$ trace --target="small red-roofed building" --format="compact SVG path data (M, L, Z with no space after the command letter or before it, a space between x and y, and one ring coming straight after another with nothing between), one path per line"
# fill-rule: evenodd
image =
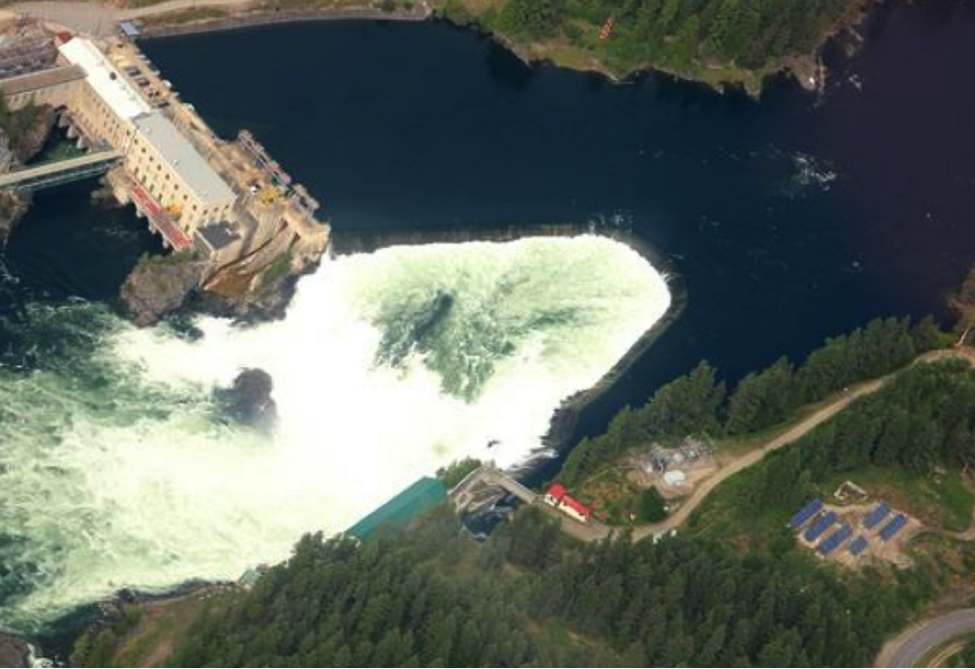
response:
M579 521L584 523L588 521L592 514L590 509L573 498L567 493L562 485L558 484L553 484L545 494L543 499L545 503L561 511L567 515Z

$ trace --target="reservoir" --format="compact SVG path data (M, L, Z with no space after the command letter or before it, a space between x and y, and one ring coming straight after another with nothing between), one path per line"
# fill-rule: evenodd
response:
M622 404L642 402L655 387L707 358L731 381L786 354L799 359L828 336L846 332L876 316L944 314L944 295L958 284L975 255L975 89L964 84L963 65L975 59L975 1L937 0L914 5L898 3L883 5L862 30L866 44L848 61L835 44L826 54L832 73L824 97L803 92L792 81L773 82L760 102L650 75L617 87L601 77L550 67L529 68L491 41L443 24L318 23L145 41L143 48L222 136L249 127L324 202L334 230L468 228L590 220L628 227L669 257L685 281L690 301L682 316L582 423L581 433L597 432Z

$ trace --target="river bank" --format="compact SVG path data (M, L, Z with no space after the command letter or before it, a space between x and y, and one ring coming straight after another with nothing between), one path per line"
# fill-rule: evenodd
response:
M821 91L825 83L826 70L820 57L823 46L832 38L862 23L871 5L882 0L857 0L821 34L812 50L788 54L757 67L744 67L735 63L704 59L679 66L656 60L617 63L601 43L580 42L574 38L530 39L499 29L490 22L491 11L497 14L495 4L467 0L410 0L366 3L359 6L357 1L331 0L167 0L120 7L95 2L81 3L58 0L42 0L38 2L12 2L2 6L5 11L34 16L59 27L104 36L114 34L118 21L135 21L141 25L144 37L151 38L214 32L268 25L322 21L367 20L407 22L423 21L435 17L487 35L529 65L548 63L578 71L597 73L616 83L625 83L642 74L656 72L679 79L702 83L717 90L739 86L756 98L771 77L788 71L804 89Z
M26 15L40 20L54 27L101 37L117 35L117 24L122 21L133 21L142 25L145 36L164 36L210 32L261 25L295 23L311 21L344 20L419 21L431 15L426 0L391 4L353 0L166 0L160 2L142 2L129 6L107 3L100 0L69 1L63 0L38 0L0 3L0 15Z
M765 52L755 64L744 63L739 58L714 54L719 38L708 35L714 13L724 13L726 7L702 9L700 21L696 14L686 16L678 31L671 19L657 18L665 24L650 31L654 41L666 35L663 44L690 40L680 55L669 54L671 47L661 48L659 57L634 55L641 50L630 44L650 40L648 36L634 37L631 25L647 19L633 9L621 9L608 3L603 12L605 24L591 23L594 10L589 4L584 9L566 2L559 18L549 17L550 25L543 30L540 26L544 12L531 19L532 29L519 25L519 21L528 21L530 14L522 17L508 5L524 4L477 0L444 0L436 11L436 15L460 26L473 28L490 36L529 65L544 63L602 75L616 83L625 83L641 75L656 72L681 80L700 83L719 91L739 87L756 99L771 77L788 73L806 90L823 92L827 73L821 57L825 45L834 38L862 24L878 0L851 0L826 18L817 15L817 33L812 40L804 32L802 48L793 48L782 53ZM741 11L734 7L723 19L730 22L722 31L735 30L741 20ZM746 34L743 38L760 42L765 38L759 34ZM753 17L751 25L757 32L759 19ZM789 23L792 17L783 15L780 22ZM666 22L672 22L668 33Z
M144 27L143 34L145 38L153 38L214 32L260 26L322 21L365 20L392 21L423 21L430 17L430 11L420 8L416 10L397 9L389 11L373 7L346 9L338 8L266 10L267 9L246 10L239 13L213 14L200 16L196 18L191 14L175 14L171 16L164 14L143 20Z

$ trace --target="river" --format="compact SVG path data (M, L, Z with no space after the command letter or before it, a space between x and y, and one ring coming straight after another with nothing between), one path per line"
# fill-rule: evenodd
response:
M222 136L248 127L286 169L322 201L337 235L367 230L483 229L573 221L626 229L652 245L680 275L689 299L680 318L583 417L578 435L596 433L623 404L642 402L660 384L707 358L731 381L785 353L799 358L822 340L883 314L944 315L944 298L975 257L975 89L965 85L964 64L975 61L975 2L931 1L881 6L864 29L866 46L848 60L835 44L827 55L833 74L822 98L784 80L773 82L760 102L650 75L616 86L599 77L545 66L530 69L488 39L444 24L341 22L269 27L147 41L144 50ZM191 577L231 578L249 563L285 556L290 542L306 529L339 529L416 476L499 437L511 460L529 451L561 396L594 382L666 308L670 299L660 274L620 244L591 239L400 249L336 260L304 282L285 322L242 331L210 318L195 323L205 336L192 341L164 328L136 332L107 309L129 267L157 244L128 211L90 207L87 183L42 194L0 255L0 624L35 632L59 614L127 585L162 590ZM251 433L220 418L210 392L246 364L266 367L274 376L283 424L274 438Z

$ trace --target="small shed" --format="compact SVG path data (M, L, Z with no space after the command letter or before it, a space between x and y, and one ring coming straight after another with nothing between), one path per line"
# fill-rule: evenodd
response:
M141 31L136 24L130 21L121 21L118 25L120 35L125 38L131 40L135 40L141 35Z

